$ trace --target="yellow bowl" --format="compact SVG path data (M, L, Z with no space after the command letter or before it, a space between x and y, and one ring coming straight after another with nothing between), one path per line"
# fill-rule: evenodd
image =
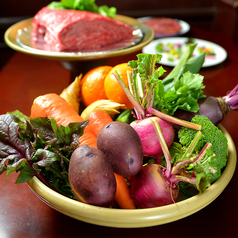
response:
M48 59L63 61L89 61L103 59L107 59L111 57L115 57L125 55L139 51L145 46L151 42L154 38L154 32L152 28L141 22L133 18L121 15L116 15L115 19L124 23L131 25L135 29L140 30L143 35L139 42L129 47L107 51L100 52L82 53L84 54L79 53L63 52L53 52L34 49L36 48L31 47L31 24L33 19L31 18L18 22L7 29L4 35L4 39L7 45L14 50L27 54ZM24 31L24 29L30 29L25 34L24 40L26 43L25 47L19 43L18 35L20 31Z
M88 223L111 227L131 228L140 227L148 227L172 222L186 217L200 210L205 207L218 197L229 183L234 173L236 166L236 159L237 157L234 143L231 137L224 127L220 126L221 129L227 138L228 140L228 160L227 165L221 177L210 187L203 193L170 205L156 208L127 210L123 209L107 208L99 207L82 203L66 197L52 190L35 177L27 183L38 197L48 205L58 211L68 216Z

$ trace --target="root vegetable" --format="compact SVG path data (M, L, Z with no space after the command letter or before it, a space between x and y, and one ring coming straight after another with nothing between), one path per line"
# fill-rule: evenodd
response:
M103 153L99 150L95 148L84 145L77 148L73 153L70 160L69 169L69 182L76 199L82 202L98 206L109 207L113 204L116 191L116 181L113 170L110 164Z
M133 176L139 172L142 166L143 159L143 155L142 146L140 138L134 129L128 124L123 122L117 121L113 121L105 126L99 133L97 139L97 148L103 152L106 156L109 161L112 165L114 172L125 177L129 176Z
M73 122L80 122L84 121L84 120L67 101L61 97L57 94L53 93L49 93L41 96L38 96L34 101L31 108L31 118L40 117L47 117L47 116L51 117L56 121L58 126L62 125L65 126ZM89 146L97 148L96 147L96 137L93 132L91 128L88 126L85 127L84 133L79 139L80 145L82 145L86 144Z
M135 129L139 136L141 140L143 149L143 154L149 156L155 156L158 160L158 158L163 152L159 142L159 139L155 130L154 126L152 122L153 119L156 119L160 125L162 132L163 135L165 139L167 146L170 147L174 140L174 130L172 124L159 118L155 117L151 117L141 120L137 120L132 122L130 125Z
M166 163L166 167L163 167L159 164L149 164L145 165L137 175L132 178L131 185L132 195L136 203L139 208L148 208L162 206L170 204L177 201L178 195L178 182L182 181L189 183L194 184L201 193L210 185L203 170L203 166L196 162L203 160L202 159L206 154L206 149L210 148L212 144L207 143L202 150L198 155L191 156L195 147L202 135L202 134L199 130L195 137L190 144L186 149L185 153L180 158L178 163L174 165L171 164L172 158L169 151L162 134L160 126L157 120L153 119L153 123L158 134L160 144L162 148L165 158ZM194 171L197 171L193 173L190 168L194 168L198 166Z
M134 201L131 195L131 191L127 184L127 183L124 178L124 177L115 173L116 183L117 181L117 187L116 191L115 200L119 207L123 209L136 209L136 206Z
M73 105L73 107L78 114L80 110L80 84L82 76L82 74L75 78L75 79L70 85L61 92L60 96L66 100L72 107Z
M238 110L238 85L236 85L233 90L232 90L225 96L221 97L217 97L209 96L204 99L200 99L198 102L199 106L199 110L195 113L185 111L181 110L177 110L174 115L174 116L184 120L191 121L192 118L196 115L200 115L208 117L212 122L216 125L220 124L226 115L232 110Z
M158 164L149 164L144 166L140 172L132 179L131 184L131 189L133 198L135 202L139 208L150 208L162 206L171 204L175 202L178 198L179 190L177 186L172 184L164 177L163 172L163 168Z

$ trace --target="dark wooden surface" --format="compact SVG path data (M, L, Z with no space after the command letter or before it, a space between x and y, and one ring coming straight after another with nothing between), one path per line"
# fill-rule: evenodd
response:
M238 221L237 215L238 211L238 205L237 200L238 194L237 189L238 172L236 171L231 181L224 191L218 198L205 208L198 212L186 218L172 223L154 227L129 229L113 228L104 227L85 223L66 216L52 209L42 202L29 188L27 184L15 185L16 175L11 175L5 182L5 174L0 176L0 238L31 237L37 237L41 238L50 237L106 237L123 238L136 237L140 238L150 237L237 237L236 233ZM6 50L3 55L10 60L5 62L0 72L1 91L0 96L0 115L17 109L29 116L31 104L36 96L50 92L60 93L69 83L71 78L70 72L64 69L58 62L46 60L31 56ZM228 54L226 61L218 65L203 69L200 72L205 78L204 82L206 86L205 91L206 95L223 96L238 83L238 72L237 68L238 62L237 25L237 11L225 4L218 3L215 15L198 19L197 17L187 19L191 26L191 31L186 35L210 41L218 44L225 48ZM222 124L229 131L238 149L238 130L237 126L238 116L238 112L230 112ZM108 60L107 64L112 65L130 60L135 58L135 54ZM170 67L164 67L169 71Z

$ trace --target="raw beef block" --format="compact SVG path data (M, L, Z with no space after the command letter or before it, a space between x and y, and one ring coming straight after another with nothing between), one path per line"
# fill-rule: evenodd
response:
M134 38L133 33L134 29L130 26L121 22L115 20L111 18L102 16L102 15L90 12L75 10L71 10L51 9L47 7L43 7L34 17L32 23L33 29L31 34L32 38L32 44L36 46L45 44L50 51L65 52L89 52L106 50L113 48L113 44L117 47L116 43L132 41Z

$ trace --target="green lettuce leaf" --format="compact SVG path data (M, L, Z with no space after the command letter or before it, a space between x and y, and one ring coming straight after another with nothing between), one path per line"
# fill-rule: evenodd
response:
M60 2L56 2L54 1L47 5L49 8L54 9L70 9L77 10L94 12L102 15L105 16L113 18L115 17L117 10L115 7L109 7L105 5L99 6L95 3L95 0L61 0Z
M197 44L188 44L186 50L181 58L179 62L165 78L161 81L160 81L155 89L154 100L153 107L158 110L168 114L173 115L177 109L179 109L196 113L199 109L198 103L198 99L205 97L203 90L205 87L203 83L203 78L205 78L198 73L203 64L205 57L204 53L190 60L190 58Z

